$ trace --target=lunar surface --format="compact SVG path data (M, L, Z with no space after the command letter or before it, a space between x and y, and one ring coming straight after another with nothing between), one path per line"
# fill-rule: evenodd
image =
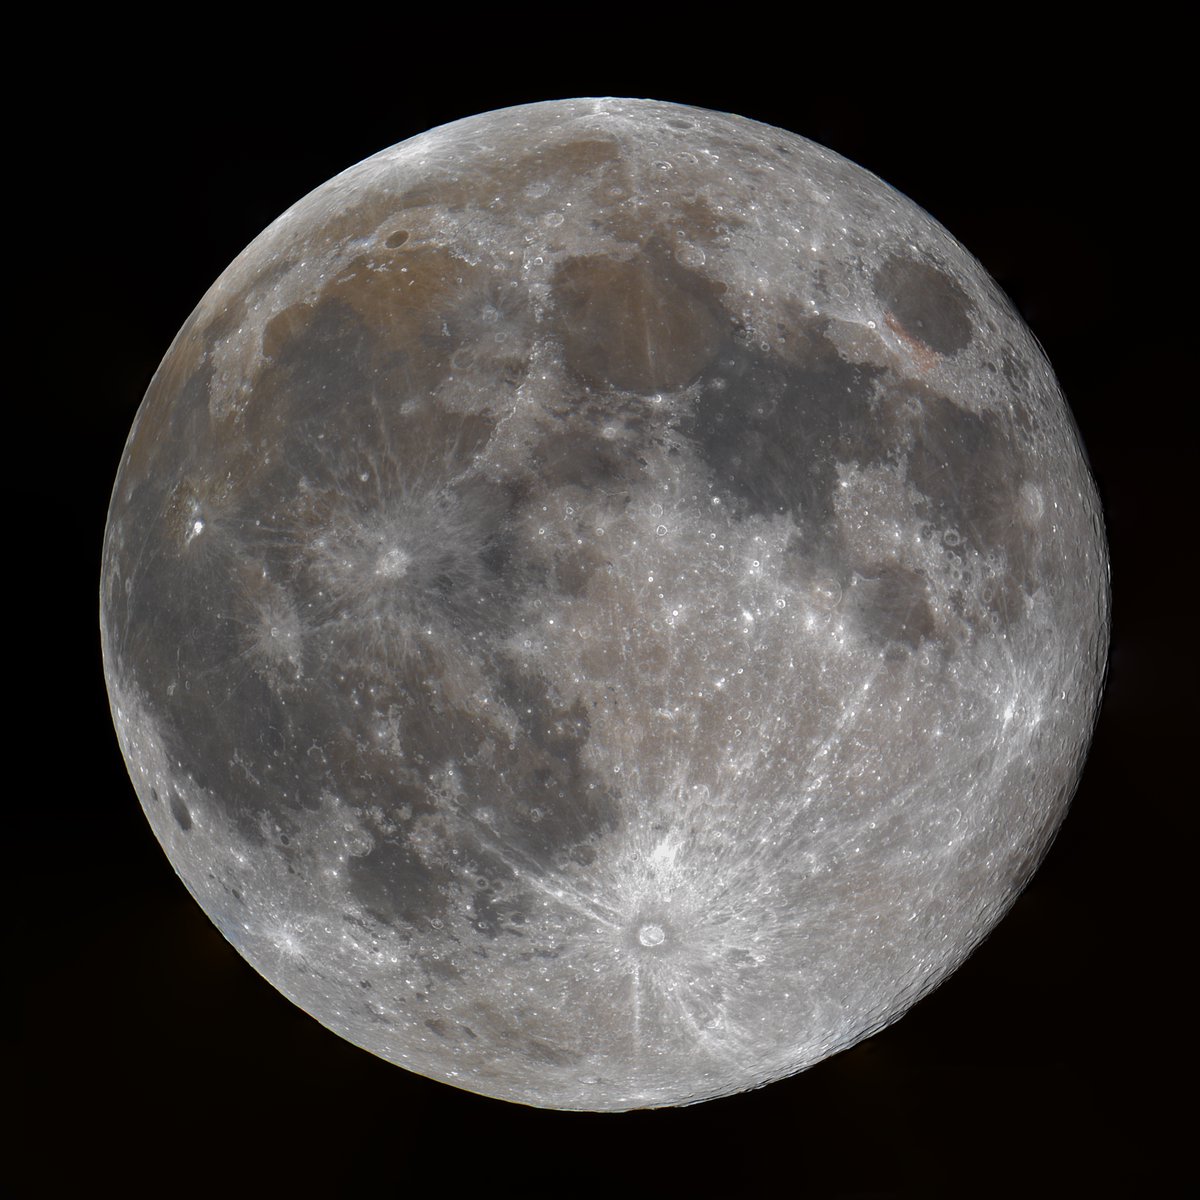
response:
M1042 857L1071 799L1094 722L1108 643L1108 564L1098 501L1069 411L1038 344L979 264L922 210L864 170L801 137L737 117L641 99L583 99L504 109L436 129L369 158L303 198L245 250L204 297L171 346L139 411L115 482L103 555L100 626L113 717L132 780L152 828L190 892L233 945L283 994L345 1039L411 1071L484 1095L556 1109L614 1110L696 1102L789 1076L883 1028L955 969L1003 915Z

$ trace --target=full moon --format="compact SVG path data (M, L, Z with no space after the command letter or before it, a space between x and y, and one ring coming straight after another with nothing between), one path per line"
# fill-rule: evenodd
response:
M606 98L537 103L460 120L378 153L318 188L275 221L222 273L173 341L135 418L111 497L100 584L102 646L114 727L144 812L178 875L223 935L275 988L338 1035L403 1068L475 1093L539 1107L599 1111L694 1103L786 1078L884 1028L961 964L1006 912L1048 848L1077 784L1098 707L1108 645L1108 562L1099 503L1070 413L1039 345L981 265L925 212L862 168L799 136L740 117L656 101Z

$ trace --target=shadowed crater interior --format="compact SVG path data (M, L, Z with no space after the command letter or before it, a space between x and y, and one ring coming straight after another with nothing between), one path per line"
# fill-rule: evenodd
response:
M971 340L973 307L961 286L930 263L894 255L886 260L874 275L874 289L880 300L906 333L943 355L953 355L965 348Z

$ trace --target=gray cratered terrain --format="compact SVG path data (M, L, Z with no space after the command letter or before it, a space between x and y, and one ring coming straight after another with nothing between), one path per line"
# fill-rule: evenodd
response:
M214 284L172 344L137 415L112 496L101 583L103 653L116 728L140 801L173 866L222 933L282 993L344 1038L412 1071L486 1095L547 1107L604 1110L688 1103L759 1085L803 1069L890 1023L962 961L1001 917L1044 853L1073 793L1094 720L1107 646L1107 559L1097 498L1067 409L1043 353L980 265L924 212L864 170L797 136L740 118L653 101L590 99L532 105L462 120L381 152L319 188L270 226Z

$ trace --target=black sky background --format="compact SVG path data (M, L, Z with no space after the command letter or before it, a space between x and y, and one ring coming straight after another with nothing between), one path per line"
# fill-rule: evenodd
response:
M1038 55L1020 44L938 51L911 30L869 61L842 46L814 63L763 28L759 45L636 46L604 22L584 54L575 41L469 39L473 54L448 50L456 17L440 35L346 21L306 31L290 55L218 40L212 51L133 53L119 38L91 55L81 42L69 71L44 58L46 88L67 98L69 113L24 130L39 168L23 177L21 241L40 287L23 309L33 336L49 339L36 380L19 398L34 432L12 438L5 500L19 527L9 588L18 671L33 685L11 750L13 980L10 985L18 1195L55 1195L84 1184L117 1185L133 1196L160 1190L350 1194L365 1186L400 1195L430 1169L451 1192L612 1190L869 1196L1090 1195L1101 1185L1158 1191L1174 1143L1165 1082L1185 1069L1176 954L1164 948L1166 853L1185 837L1170 710L1184 706L1188 646L1171 622L1195 622L1167 482L1185 475L1184 412L1195 400L1183 366L1193 340L1160 297L1189 217L1151 78L1129 93L1144 52L1118 38L1086 51L1072 41ZM687 1109L608 1116L543 1112L472 1096L403 1072L331 1035L277 994L221 938L180 884L143 819L113 736L100 664L97 611L100 539L113 478L136 407L170 341L210 283L263 227L303 194L367 155L444 121L525 101L600 94L656 97L737 113L800 133L863 165L920 203L986 265L1042 342L1074 411L1104 501L1114 566L1114 637L1105 707L1075 804L1043 867L999 928L960 971L889 1030L801 1075L761 1090Z

